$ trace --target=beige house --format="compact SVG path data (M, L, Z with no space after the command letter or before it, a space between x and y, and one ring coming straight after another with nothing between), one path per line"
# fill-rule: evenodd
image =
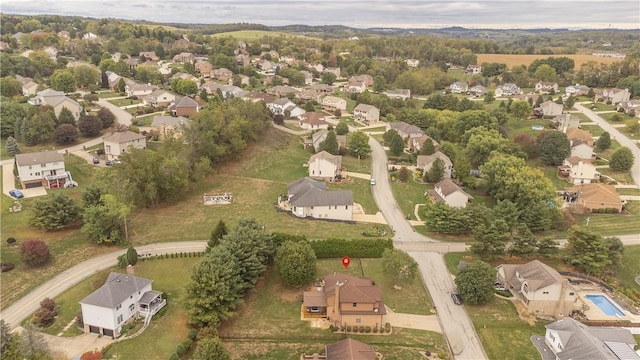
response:
M604 209L615 209L619 212L621 212L624 204L615 186L601 183L590 183L586 184L573 186L565 191L569 192L578 193L577 205L581 206L585 209L590 211Z
M69 177L65 167L64 159L63 155L55 151L45 151L41 152L15 154L15 162L19 179L23 189L38 187L60 187Z
M210 71L210 76L215 79L225 82L226 82L233 77L233 73L231 70L224 68L219 68Z
M570 127L565 130L565 133L567 137L570 141L575 141L577 140L584 141L587 145L592 146L594 145L594 141L593 137L590 132L580 129L576 127L577 128L575 128Z
M593 151L593 147L588 145L586 142L579 140L572 140L571 143L571 150L570 157L576 157L581 158L587 161L591 162L595 161L596 155Z
M349 82L348 84L344 86L343 91L347 92L351 94L360 94L366 91L367 87L364 82Z
M394 130L405 140L413 138L418 138L424 135L424 132L419 127L400 121L401 122L388 123L386 126L386 131Z
M420 62L418 59L406 59L405 62L408 67L418 67L418 66Z
M175 99L176 95L163 89L159 89L154 91L150 94L143 98L143 104L148 105L155 107L166 107L170 105Z
M629 89L610 88L612 89L603 89L600 94L596 93L596 101L598 101L606 103L617 104L621 102L626 102L630 100L630 94Z
M410 138L408 146L410 151L416 152L420 152L423 146L426 141L431 141L436 152L437 151L439 150L439 143L435 140L431 138L428 135L424 134L422 136Z
M469 202L474 198L449 179L446 179L439 182L434 185L434 190L428 190L427 192L432 201L444 201L448 206L453 207L465 208Z
M291 212L295 216L303 218L310 217L318 219L325 219L351 221L353 212L353 195L352 191L328 191L326 188L326 182L317 181L306 177L289 184L288 189L287 201Z
M569 157L564 160L562 165L557 168L562 176L566 177L567 181L575 185L586 184L600 180L600 174L590 160L586 160L578 157Z
M37 106L51 106L54 110L56 117L58 117L63 108L67 108L72 114L76 121L79 119L83 109L81 105L76 101L64 95L64 92L52 90L53 89L45 89L45 90L38 92L34 98L28 100L29 104Z
M204 77L208 77L210 76L213 69L213 65L209 62L205 60L197 60L194 66L196 71L203 75Z
M466 67L465 72L467 74L481 74L482 70L482 66L480 65L474 65L470 64Z
M572 310L582 309L582 302L571 284L554 269L538 260L534 260L525 264L502 264L497 267L497 281L513 294L525 307L529 313L538 316L547 316L555 318L562 318L570 315Z
M326 111L335 112L333 111L339 110L343 112L347 110L347 101L344 99L338 97L332 96L327 96L322 99L322 108Z
M195 55L189 52L181 52L173 57L173 61L179 63L194 63L195 59Z
M351 76L348 80L349 83L354 82L362 82L367 86L372 86L374 82L374 80L373 76L367 74L363 74L361 75Z
M155 115L150 126L157 131L161 140L164 140L168 138L177 138L182 136L186 127L189 125L189 119L181 116L176 117L170 116L165 116Z
M313 132L310 138L305 139L305 143L304 144L306 149L313 147L314 151L317 152L319 151L321 143L325 140L328 134L328 129L320 129L320 130ZM346 140L346 135L336 135L336 139L340 148L346 148L347 141Z
M104 145L105 155L108 160L113 159L117 159L122 154L126 152L128 148L145 149L146 147L146 136L130 131L125 131L123 132L114 132L111 136L104 138Z
M459 81L452 83L449 87L451 93L458 94L465 93L467 92L469 87L467 82L462 81Z
M436 160L438 159L442 160L444 166L444 170L443 179L449 179L452 177L453 169L453 165L449 157L440 151L436 151L434 154L428 155L418 155L417 160L417 168L421 169L425 173L431 170Z
M310 290L303 293L303 304L305 312L318 313L323 315L332 322L344 326L368 326L380 328L383 324L383 317L386 313L380 287L374 284L370 277L359 277L343 274L324 275L322 281Z
M546 101L542 103L541 103L539 107L537 108L539 113L543 116L557 116L562 114L564 107L563 105L555 103L556 102L550 101Z
M372 105L366 104L361 103L356 106L353 111L354 118L362 121L367 125L379 122L380 120L380 110L376 107Z
M308 173L310 178L318 179L331 182L338 177L341 176L342 164L342 155L333 155L325 151L322 151L311 156L308 163Z

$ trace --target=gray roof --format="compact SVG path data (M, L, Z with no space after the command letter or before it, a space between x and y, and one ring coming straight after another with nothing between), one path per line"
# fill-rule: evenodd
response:
M417 166L422 168L438 159L438 158L442 160L443 161L445 166L450 166L453 164L452 163L448 156L447 156L443 153L439 151L438 151L431 155L418 155L417 160Z
M151 283L151 280L138 277L131 275L112 272L109 276L104 285L80 301L80 303L113 309L134 293L138 292Z
M442 193L446 196L447 196L457 191L459 191L466 195L468 197L472 199L473 197L467 193L461 188L450 180L446 179L439 182L434 185L435 188L440 188Z
M360 111L367 112L373 110L378 110L378 108L372 105L361 103L362 104L358 104L354 109L354 111Z
M118 143L118 144L134 140L146 138L145 136L131 131L125 131L123 132L115 132L110 136L104 139L103 141L108 142L106 141L111 142Z
M187 96L184 96L179 99L176 99L174 106L177 107L189 107L198 108L199 104L193 99Z
M25 165L40 164L45 164L55 162L63 162L64 160L63 155L55 151L43 151L40 152L16 154L15 157L16 164L19 166Z
M176 117L170 116L164 116L156 115L153 119L151 125L152 127L156 127L160 128L161 124L170 125L182 127L189 124L189 119L181 116Z
M422 134L423 132L419 127L400 121L401 122L390 123L390 128L403 133L409 135L409 134L418 133Z
M288 192L290 196L290 204L294 206L306 207L315 206L353 205L353 194L351 190L343 191L326 191L326 183L318 181L306 177L288 185Z
M556 331L560 337L561 342L564 349L556 354L557 358L561 360L582 359L605 359L618 360L623 359L627 360L640 359L640 358L627 344L635 346L636 342L628 330L621 328L601 328L589 327L571 318L566 318L545 326L547 329ZM610 342L609 339L615 339Z

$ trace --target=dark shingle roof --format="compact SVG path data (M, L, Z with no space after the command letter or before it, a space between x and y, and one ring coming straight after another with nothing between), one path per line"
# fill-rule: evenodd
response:
M109 276L104 285L80 301L80 303L113 309L134 293L138 292L151 283L151 280L138 277L131 275L112 272Z
M42 151L44 152L39 152L19 154L15 154L15 160L18 166L37 164L47 164L47 163L64 161L63 155L55 151Z
M353 195L352 191L326 191L326 183L318 181L306 177L288 185L288 192L290 196L289 202L294 206L306 207L313 206L322 206L353 205Z
M325 348L326 360L372 360L376 359L376 353L374 347L351 338L348 338L326 346Z

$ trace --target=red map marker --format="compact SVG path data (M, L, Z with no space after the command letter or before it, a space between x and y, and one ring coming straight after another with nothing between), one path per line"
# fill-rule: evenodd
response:
M349 265L351 260L350 257L346 256L344 256L341 261L345 269L347 269Z

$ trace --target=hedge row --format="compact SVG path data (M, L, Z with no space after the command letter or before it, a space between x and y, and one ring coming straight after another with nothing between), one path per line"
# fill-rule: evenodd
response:
M315 253L317 258L338 258L343 256L347 256L357 258L380 258L385 249L393 249L393 243L391 239L376 238L362 239L353 239L327 238L329 239L309 241Z

